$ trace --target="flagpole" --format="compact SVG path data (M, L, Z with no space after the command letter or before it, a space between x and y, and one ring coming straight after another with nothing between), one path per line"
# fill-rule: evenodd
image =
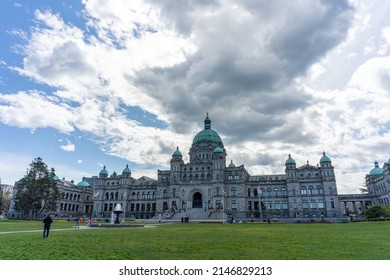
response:
M260 188L261 187L258 187L258 191L259 205L259 206L260 222L262 222L262 213L261 200L261 196L262 192Z

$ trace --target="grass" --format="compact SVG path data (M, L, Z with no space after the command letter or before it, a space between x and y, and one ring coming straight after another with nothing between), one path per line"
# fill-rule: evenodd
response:
M274 260L386 260L390 259L390 222L371 222L367 223L331 224L215 224L170 224L141 228L94 228L86 230L76 230L52 231L48 239L42 239L42 232L24 232L9 234L0 234L0 259L5 260L156 260L255 260L263 259ZM42 222L0 221L0 232L22 230L42 229ZM54 222L51 229L70 228L74 227L74 223L60 222Z

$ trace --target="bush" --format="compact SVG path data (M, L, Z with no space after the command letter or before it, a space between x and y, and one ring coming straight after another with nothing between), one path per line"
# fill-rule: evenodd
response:
M382 205L375 205L377 206L370 207L366 212L366 218L369 219L385 218L390 217L389 207L386 207Z

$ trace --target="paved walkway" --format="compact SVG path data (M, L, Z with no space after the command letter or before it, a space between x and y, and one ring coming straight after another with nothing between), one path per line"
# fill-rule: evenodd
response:
M0 232L0 235L5 234L21 233L26 232L43 232L43 227L42 229L36 230L26 230L16 231L4 232ZM90 227L84 226L80 226L79 229L77 229L74 227L70 228L56 229L50 229L50 232L55 231L73 230L80 230L87 229L91 229Z

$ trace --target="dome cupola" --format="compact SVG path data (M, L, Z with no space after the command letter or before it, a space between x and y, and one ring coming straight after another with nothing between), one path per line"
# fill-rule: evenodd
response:
M383 169L379 167L378 163L379 162L375 161L374 166L375 166L369 173L370 176L378 176L383 174Z
M179 147L177 147L176 151L171 155L174 157L182 157L182 153L179 151Z
M294 159L292 158L290 154L289 153L288 158L285 162L285 165L294 164L295 166L296 163Z
M126 175L131 174L131 170L129 169L128 164L127 164L125 168L124 170L123 168L122 175Z
M193 140L193 144L201 142L207 142L222 143L222 141L220 137L217 132L212 129L211 128L211 121L207 112L206 118L204 121L204 129L198 133L196 135Z
M329 157L325 155L327 154L324 152L323 151L323 155L320 160L320 163L331 163L331 161Z
M79 188L85 188L90 186L90 184L84 180L84 179L83 177L82 181L81 181L76 185L78 189Z

